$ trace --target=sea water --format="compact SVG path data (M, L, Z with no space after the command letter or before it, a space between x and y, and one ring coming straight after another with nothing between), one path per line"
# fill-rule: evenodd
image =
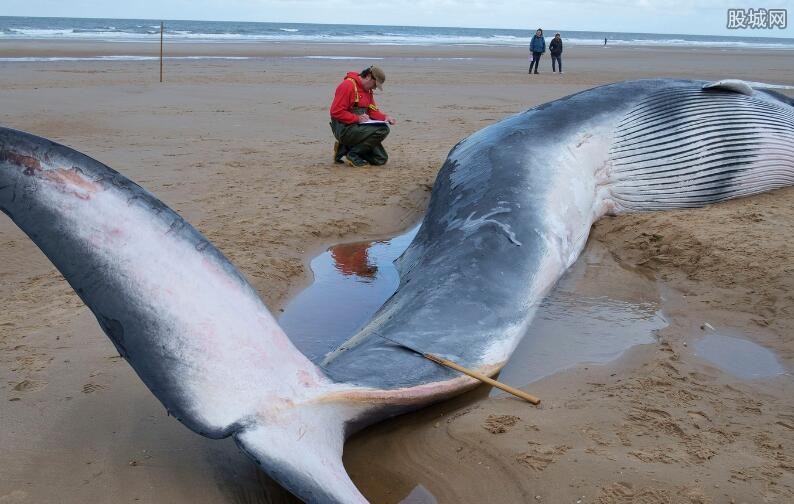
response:
M164 35L169 42L277 42L300 43L348 43L378 45L416 45L421 46L444 45L515 46L528 47L534 31L509 29L366 25L216 21L162 20L166 29ZM0 16L0 40L34 40L159 41L161 20ZM794 39L765 37L603 32L547 29L547 33L562 32L566 45L585 45L600 46L607 37L610 46L677 46L739 48L794 49Z

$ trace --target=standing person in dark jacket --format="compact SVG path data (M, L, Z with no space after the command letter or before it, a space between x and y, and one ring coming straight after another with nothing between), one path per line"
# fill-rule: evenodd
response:
M541 55L545 52L546 48L545 40L543 37L543 30L539 28L533 37L530 43L530 49L532 60L530 63L528 72L530 75L533 71L533 64L534 66L534 73L538 75L538 68Z
M349 72L338 86L330 108L331 128L337 141L334 147L334 161L338 163L347 162L350 166L383 165L388 161L388 155L381 143L390 132L389 125L395 124L396 120L381 111L376 105L373 89L381 89L386 77L383 70L375 66L370 66L359 73Z
M560 33L556 33L549 45L549 49L551 57L553 74L555 71L555 60L558 65L560 73L563 73L562 67L561 56L563 49L563 44L561 38Z

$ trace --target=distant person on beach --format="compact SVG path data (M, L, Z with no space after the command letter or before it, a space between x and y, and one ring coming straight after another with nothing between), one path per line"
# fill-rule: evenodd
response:
M538 75L538 69L540 58L546 49L546 45L542 29L538 28L530 43L530 51L532 59L529 66L529 74L533 73L533 64L534 66L534 73Z
M607 44L607 39L605 36L604 42L604 46L608 45Z
M561 57L563 50L563 44L560 33L556 33L553 39L549 44L549 48L552 64L552 69L554 74L555 70L555 61L559 67L559 74L563 73L562 66Z
M349 166L384 165L389 157L381 143L390 132L389 125L396 124L395 120L378 109L374 97L374 88L381 89L386 77L383 70L375 66L370 66L359 73L350 71L337 87L330 109L331 121L330 125L336 141L334 148L334 161L338 163L347 162Z

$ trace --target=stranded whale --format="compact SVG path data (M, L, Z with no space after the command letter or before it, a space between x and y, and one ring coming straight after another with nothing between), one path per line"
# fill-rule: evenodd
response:
M192 430L210 438L233 436L240 447L275 479L307 502L366 502L345 472L340 456L346 435L372 422L449 397L475 385L474 381L419 357L392 341L442 356L490 375L501 369L515 347L543 297L584 248L592 223L604 214L698 206L794 184L794 107L788 97L738 81L716 82L649 80L619 83L589 90L525 111L479 131L454 147L439 173L420 231L398 262L401 278L399 289L360 332L318 362L312 362L294 347L247 281L220 252L183 219L148 192L106 166L67 147L21 132L0 127L0 207L45 253L95 315L103 331L167 410Z

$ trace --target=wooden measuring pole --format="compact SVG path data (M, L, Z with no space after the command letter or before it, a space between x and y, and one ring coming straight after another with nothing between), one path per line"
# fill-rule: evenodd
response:
M373 331L375 335L422 356L427 359L441 365L463 373L482 382L497 388L522 399L534 405L540 404L540 399L519 389L506 385L483 374L467 368L439 356L418 350L410 346L387 337Z
M499 389L525 400L534 405L540 404L540 399L519 389L507 385L497 381L485 375L459 365L453 362L433 354L421 352L421 355L434 362L458 371Z
M163 38L164 24L165 23L161 22L160 53L160 83L164 82L163 81Z

